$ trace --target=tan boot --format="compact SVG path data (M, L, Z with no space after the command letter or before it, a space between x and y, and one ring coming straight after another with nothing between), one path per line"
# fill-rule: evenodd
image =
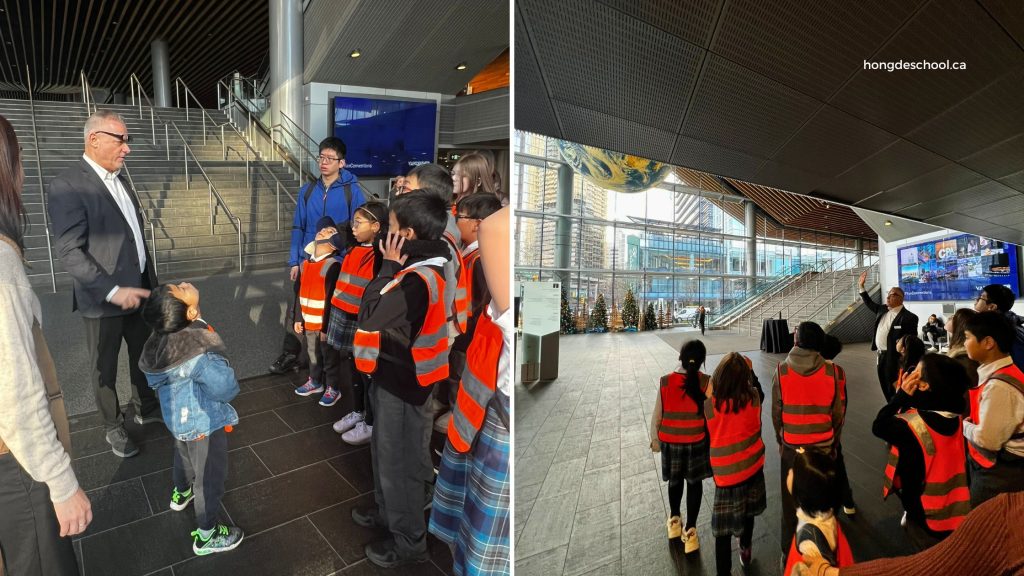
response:
M695 526L691 527L682 534L681 539L684 545L684 553L689 554L698 550L700 545Z
M682 528L681 521L679 516L673 516L667 520L667 525L668 537L670 540L676 538L680 538L682 534Z

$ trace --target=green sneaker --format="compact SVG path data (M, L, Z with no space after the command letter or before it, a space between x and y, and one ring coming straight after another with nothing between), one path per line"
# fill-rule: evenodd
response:
M170 508L175 511L183 511L194 498L194 493L191 487L184 492L179 492L177 488L174 488L171 499Z
M194 539L193 550L196 555L200 556L229 551L237 547L243 539L244 535L243 531L239 528L235 526L229 526L222 524L218 524L209 538L204 540L201 535L198 529L190 533Z

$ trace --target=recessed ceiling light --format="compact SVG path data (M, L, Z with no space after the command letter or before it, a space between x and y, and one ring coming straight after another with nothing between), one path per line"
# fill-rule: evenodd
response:
M892 226L893 224L891 220L885 220L884 223L885 226Z
M361 52L359 49L355 49L350 53L350 57L353 58L358 58L361 56Z
M468 67L467 66L466 62L461 62L455 66L455 69L460 71L464 70Z

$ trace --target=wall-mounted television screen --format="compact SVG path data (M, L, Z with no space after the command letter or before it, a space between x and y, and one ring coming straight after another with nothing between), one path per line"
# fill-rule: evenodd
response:
M905 299L910 301L961 300L974 300L983 287L989 284L1004 284L1019 295L1018 249L1017 245L966 234L898 248L899 286L905 291Z
M405 175L415 166L435 161L437 103L433 101L401 100L345 96L335 96L332 100L332 134L342 139L346 145L346 169L361 177L387 177Z

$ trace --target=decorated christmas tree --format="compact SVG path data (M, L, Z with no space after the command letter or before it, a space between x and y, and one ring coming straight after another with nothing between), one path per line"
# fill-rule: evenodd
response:
M659 303L657 311L657 327L660 329L665 328L665 324L664 311L663 305Z
M577 307L577 311L575 320L576 330L577 333L584 333L587 331L589 315L587 314L585 305L582 301Z
M612 306L610 323L610 327L611 331L615 332L622 331L623 325L620 312L615 302L613 300Z
M634 328L638 327L640 318L639 309L631 288L629 288L624 299L621 317L623 326L627 329L631 327Z
M563 288L561 291L560 318L560 329L562 334L572 334L576 333L575 324L573 314L569 306L567 289Z
M654 303L648 303L643 318L643 330L653 330L657 329L657 319L653 304Z
M607 308L603 294L598 294L591 316L591 327L596 331L607 332L608 328L608 319Z

